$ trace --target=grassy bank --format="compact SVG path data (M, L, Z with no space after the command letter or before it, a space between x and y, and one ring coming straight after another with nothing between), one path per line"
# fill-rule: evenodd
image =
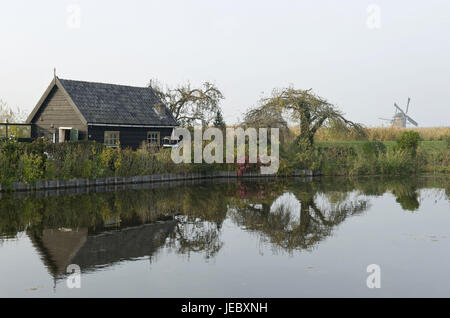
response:
M428 172L435 173L450 173L450 127L422 128L416 128L412 129L391 127L387 128L365 128L365 135L357 134L353 131L346 130L341 127L323 127L319 129L314 138L315 142L315 150L301 155L299 148L295 146L294 139L298 132L298 127L290 127L290 139L282 146L281 163L283 169L301 169L307 167L311 169L320 170L326 175L373 175L377 174L388 175L408 174ZM417 144L412 151L405 148L399 147L398 141L402 136L413 134L417 140Z
M39 140L32 143L24 143L8 140L0 142L0 182L6 190L13 182L23 182L31 184L39 180L65 180L77 178L90 179L112 177L122 177L168 173L205 172L219 170L258 171L258 164L176 164L171 160L170 149L155 150L151 148L134 151L130 149L112 148L93 142L70 142L58 144L49 143ZM280 144L280 161L279 174L291 173L298 169L320 170L324 175L388 175L411 174L426 172L439 173L450 173L450 139L437 141L418 141L414 148L401 147L397 141L317 141L312 151L303 151L291 140Z
M426 172L435 173L450 173L450 147L448 141L420 141L415 151L399 148L398 143L394 141L375 142L365 141L324 141L320 142L316 142L314 150L306 154L301 155L293 143L282 146L281 161L281 166L286 170L303 169L307 167L315 170L319 170L325 175L347 175L351 176L360 175L394 175L424 173Z
M57 144L47 143L41 140L31 143L21 143L9 140L0 142L0 182L6 190L13 182L23 182L31 184L39 180L67 180L76 178L91 179L111 177L123 177L169 173L203 172L213 170L223 170L238 169L234 165L218 164L176 164L172 161L169 149L162 149L158 151L152 148L135 150L107 147L101 144L93 142L69 142Z

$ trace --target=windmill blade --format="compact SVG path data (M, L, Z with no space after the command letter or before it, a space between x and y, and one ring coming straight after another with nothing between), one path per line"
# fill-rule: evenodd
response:
M394 105L400 112L406 116L405 112L395 103L394 104Z
M410 117L406 115L405 115L407 120L412 124L416 126L418 126L418 123Z
M408 99L406 110L406 115L408 112L410 101L411 98L409 96Z
M393 119L379 118L378 119L386 121L393 121Z

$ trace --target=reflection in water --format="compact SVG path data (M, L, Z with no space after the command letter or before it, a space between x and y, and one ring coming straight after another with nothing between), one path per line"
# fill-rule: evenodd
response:
M183 216L176 219L178 220L175 230L169 235L169 239L166 245L177 251L177 253L190 255L191 252L204 252L206 259L215 256L224 244L220 240L220 224L213 222L203 221L196 217Z
M224 222L227 218L243 229L256 234L265 243L286 252L316 248L321 241L332 235L333 229L351 216L363 213L369 206L371 196L379 196L390 190L403 210L418 210L420 202L420 188L444 188L447 200L449 193L448 178L423 178L397 179L369 178L350 181L342 179L279 179L275 181L252 180L246 181L217 180L194 184L187 184L170 187L165 186L118 191L54 196L50 197L31 195L18 199L5 194L0 200L0 234L3 239L14 237L20 232L26 232L51 274L56 278L63 276L68 264L78 264L83 271L92 271L124 261L147 257L151 259L163 248L169 248L179 254L201 253L206 260L215 256L222 250L221 230Z
M129 260L139 258L143 256L153 256L164 243L167 237L174 229L176 222L172 221L167 221L126 228L119 231L107 231L100 234L89 235L88 228L74 229L45 229L41 232L34 232L33 229L26 231L35 246L40 252L43 260L51 273L56 277L63 275L66 269L69 264L78 264L83 271L92 270L113 264L123 260Z
M322 240L331 234L332 228L344 221L346 217L354 215L362 212L369 206L367 200L357 199L353 201L347 200L343 200L336 203L321 204L326 207L318 207L317 200L317 190L313 189L315 183L291 184L289 195L285 194L278 198L284 199L287 203L281 202L274 210L272 202L278 203L277 193L272 193L273 196L267 196L265 200L259 206L254 204L249 201L239 202L233 206L231 217L238 224L245 227L250 230L259 232L264 235L262 239L266 238L277 246L289 251L296 249L309 249ZM299 204L286 204L293 199Z
M398 202L404 210L413 211L418 210L420 204L419 201L419 194L417 188L413 185L405 184L407 185L398 186L392 189L392 193L396 196L396 202Z

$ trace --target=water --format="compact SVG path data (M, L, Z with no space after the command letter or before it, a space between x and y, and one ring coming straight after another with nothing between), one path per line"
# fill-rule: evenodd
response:
M132 189L70 190L74 193L48 193L3 195L0 199L0 297L289 297L383 297L450 296L450 224L449 177L420 176L408 178L361 178L353 181L340 178L235 181L221 180L185 184L179 183L141 185ZM81 288L68 288L66 268L71 263L81 267ZM369 264L379 264L381 288L369 289L366 283Z

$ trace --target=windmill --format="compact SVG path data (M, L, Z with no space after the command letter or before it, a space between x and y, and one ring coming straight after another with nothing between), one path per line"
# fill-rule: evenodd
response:
M408 101L406 107L406 112L401 109L396 103L394 103L395 111L395 113L392 119L380 118L379 119L390 122L392 126L396 127L400 127L402 128L406 127L407 122L408 122L415 126L418 126L418 123L409 116L407 115L409 108L410 99L408 96Z

